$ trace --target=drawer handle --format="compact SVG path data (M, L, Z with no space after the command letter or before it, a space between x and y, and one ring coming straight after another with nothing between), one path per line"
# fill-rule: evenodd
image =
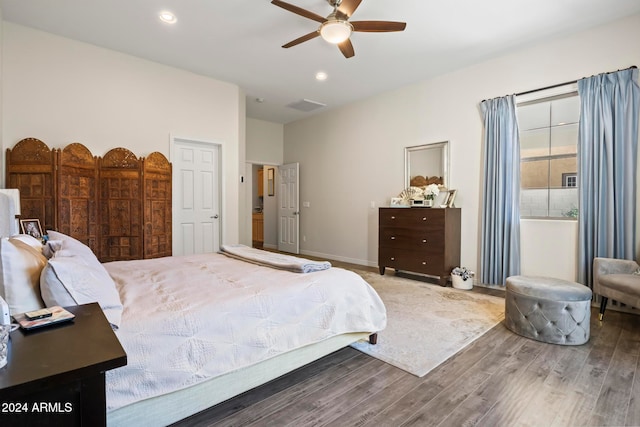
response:
M397 218L395 216L391 216L391 219L394 220Z
M395 260L395 257L392 257L390 258L392 262L393 261Z
M423 221L427 221L425 220L428 218L424 217L422 219Z
M427 263L428 262L424 261L423 260L422 265L426 265Z
M392 237L389 239L394 240L397 238L395 236L390 236Z
M425 239L422 240L423 243L427 243L427 240Z

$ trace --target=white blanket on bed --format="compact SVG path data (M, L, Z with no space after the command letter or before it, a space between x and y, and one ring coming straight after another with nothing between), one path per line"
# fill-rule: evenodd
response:
M118 261L104 264L118 288L124 308L120 328L116 333L129 357L127 366L107 372L107 409L112 410L148 398L180 389L338 334L352 332L376 332L386 327L386 311L377 293L358 274L337 268L306 274L298 274L248 263L217 254L185 256L135 261Z
M299 273L306 273L323 270L331 268L331 264L327 261L314 261L295 256L258 249L239 244L233 245L223 245L220 250L225 255L243 260L249 262Z

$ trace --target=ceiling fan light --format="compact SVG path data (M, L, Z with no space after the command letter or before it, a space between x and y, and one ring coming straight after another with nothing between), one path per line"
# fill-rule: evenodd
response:
M338 44L343 42L349 38L351 34L353 27L349 22L342 20L330 20L323 23L320 28L320 33L322 38L329 43Z

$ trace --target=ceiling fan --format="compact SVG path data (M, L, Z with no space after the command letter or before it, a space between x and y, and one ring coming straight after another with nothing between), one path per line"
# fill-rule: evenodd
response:
M333 8L333 12L329 14L326 18L294 5L278 0L272 0L271 3L284 9L304 17L318 22L321 24L318 29L294 40L282 46L284 48L289 48L317 37L320 36L325 40L331 43L336 44L345 57L349 58L354 56L354 49L349 37L350 37L352 32L390 32L403 31L406 27L406 23L402 22L386 21L357 21L349 22L349 19L363 0L326 0Z

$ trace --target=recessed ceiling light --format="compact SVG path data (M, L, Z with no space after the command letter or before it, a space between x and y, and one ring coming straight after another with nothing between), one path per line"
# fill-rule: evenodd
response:
M177 22L177 20L176 16L172 13L168 11L163 11L159 13L159 16L160 20L166 23L173 24Z
M315 76L316 80L320 81L324 81L327 80L328 76L327 73L320 71L321 72L317 72Z

